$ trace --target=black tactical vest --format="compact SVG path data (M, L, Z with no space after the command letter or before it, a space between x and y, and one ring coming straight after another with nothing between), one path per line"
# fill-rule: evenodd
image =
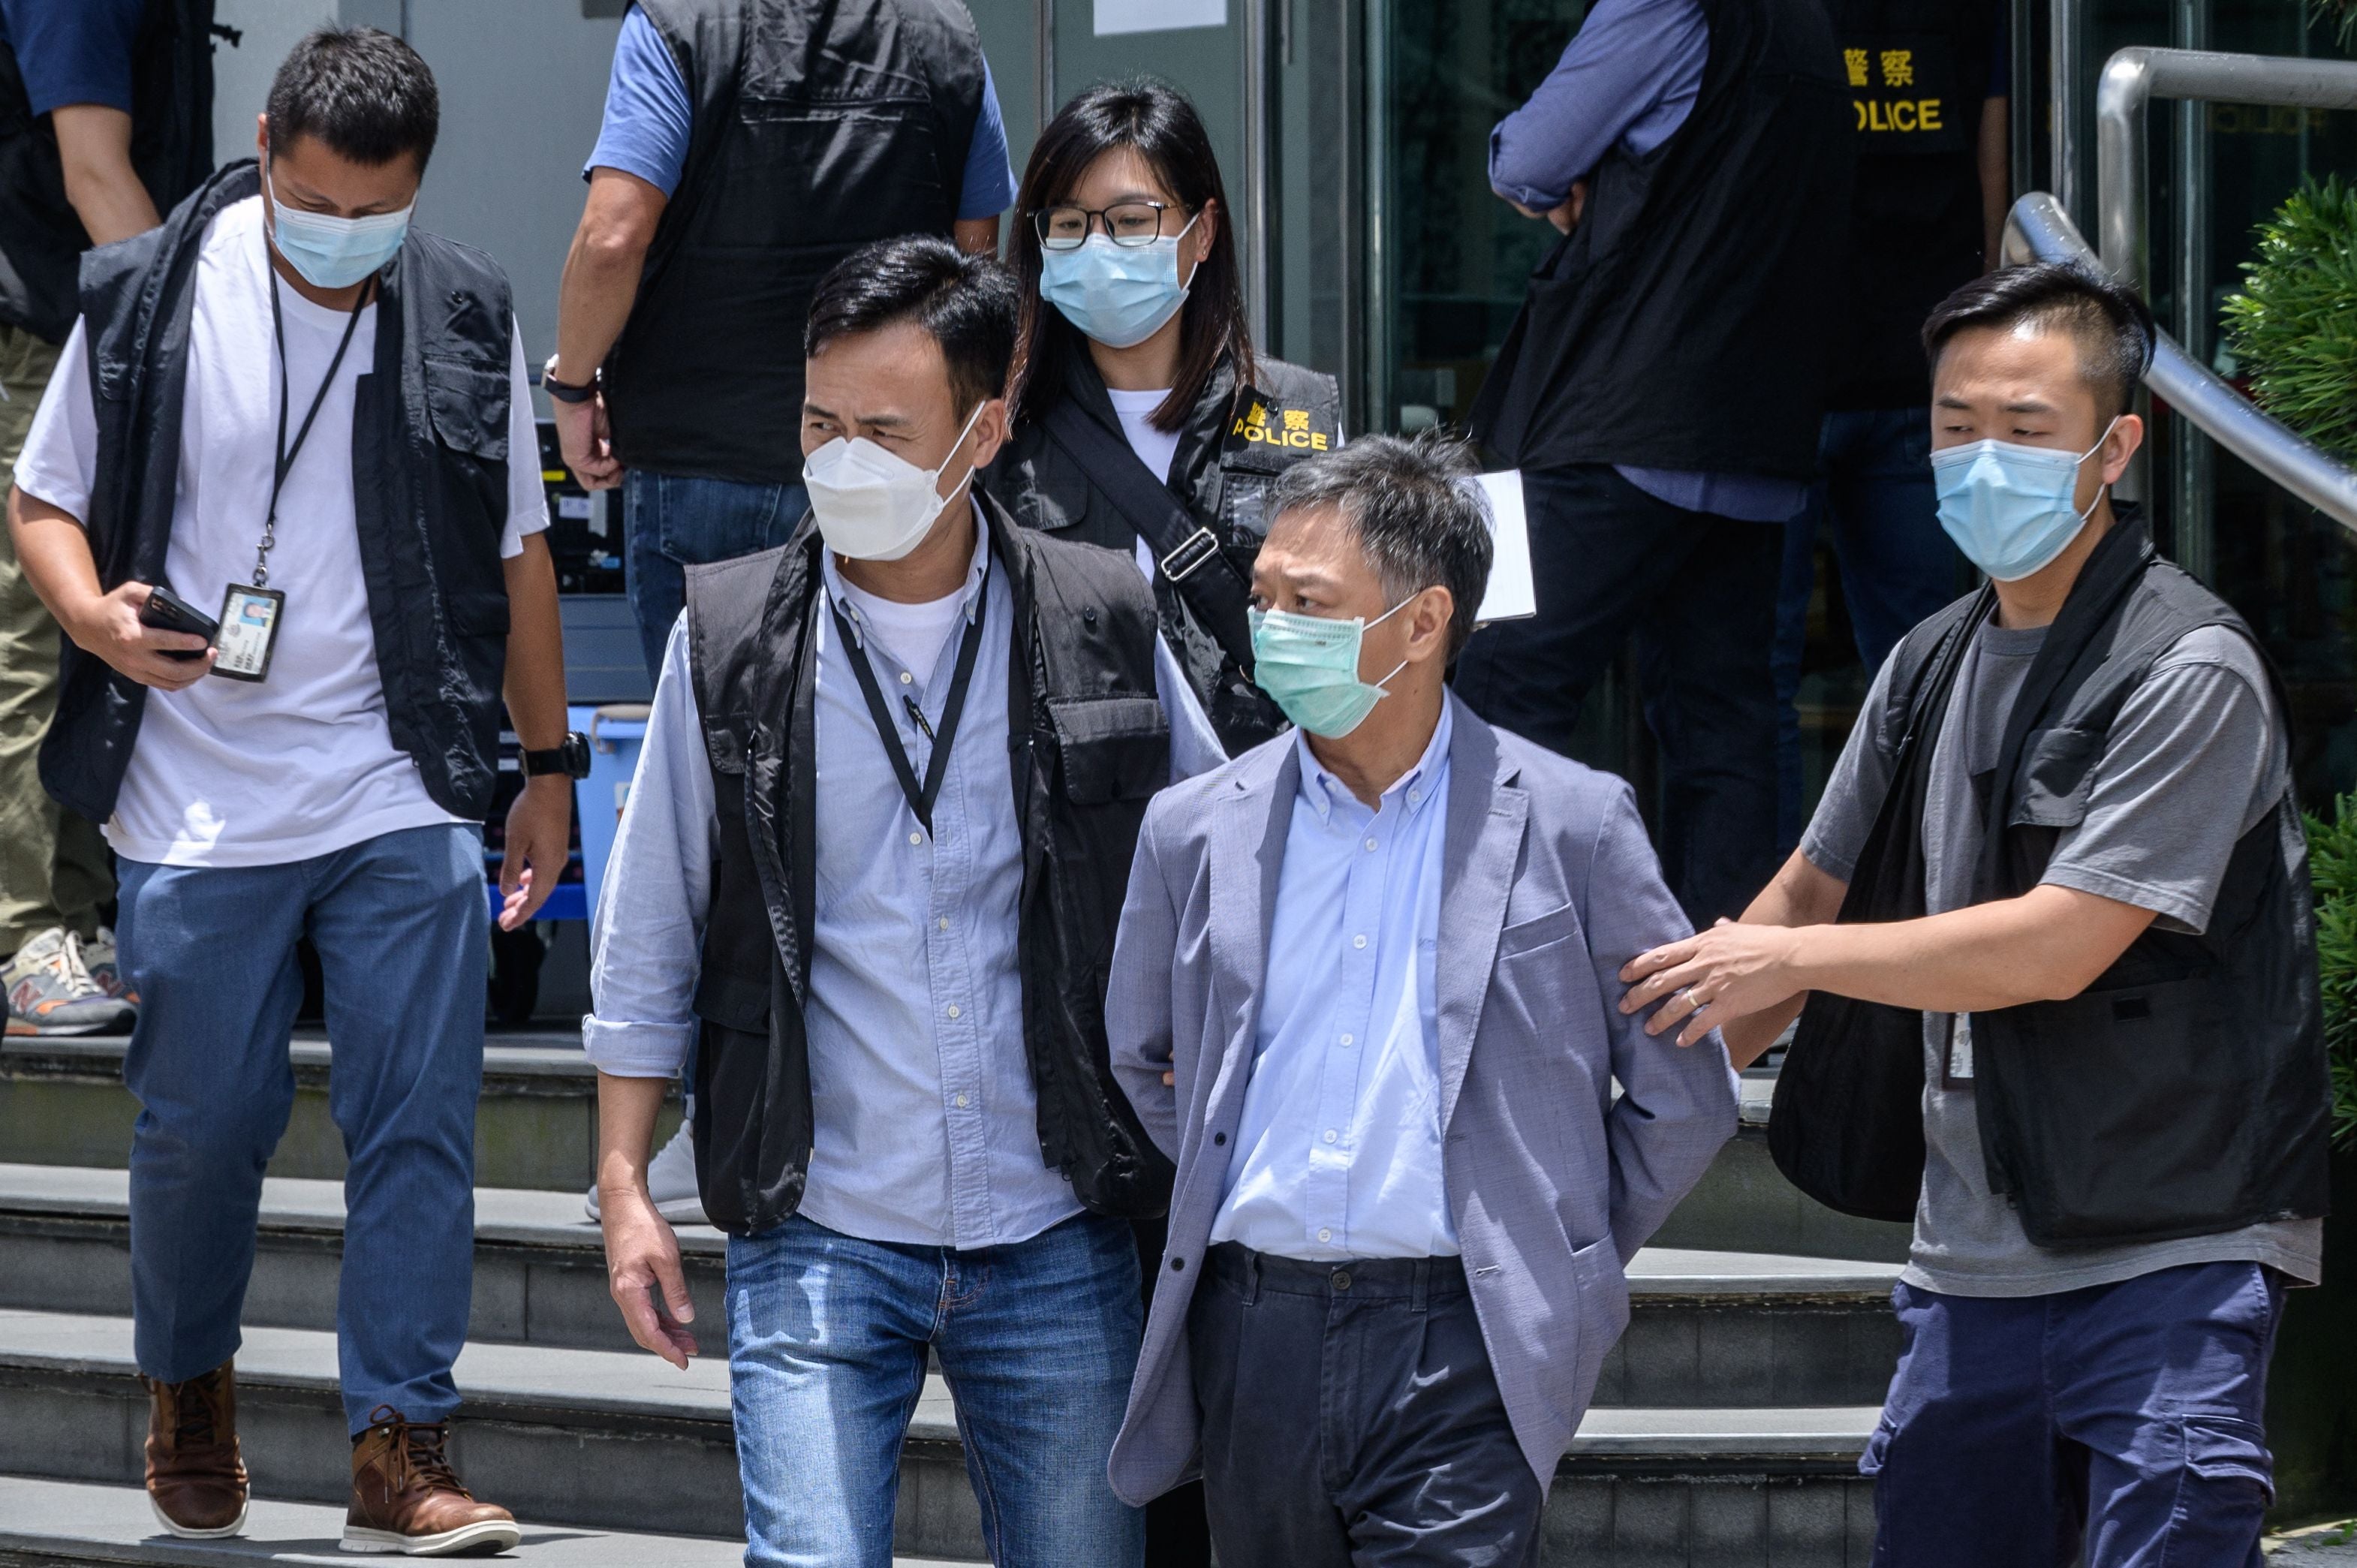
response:
M2030 1240L2046 1247L2093 1246L2222 1232L2267 1220L2325 1213L2330 1085L2323 1036L2306 838L2289 789L2234 848L2202 936L2148 929L2079 996L1972 1015L1976 1113L1991 1189L2008 1196ZM1986 794L1986 830L1976 883L1978 902L2018 897L2038 884L2061 831L2082 822L2095 768L2115 714L2161 654L2196 628L2220 626L2251 638L2240 617L2190 576L2156 557L2143 520L2127 510L2089 558L2017 695ZM1769 1138L1780 1168L1809 1195L1844 1212L1903 1222L1913 1217L1924 1164L1922 1015L1817 992L1809 999L1777 1085ZM1894 653L1886 733L1900 735L1892 782L1856 867L1838 918L1845 922L1912 918L1925 913L1921 813L1932 749L1969 640L1994 604L1986 587L1919 625Z
M1181 430L1167 483L1199 525L1211 530L1234 571L1197 570L1203 583L1235 588L1238 614L1267 524L1266 496L1276 477L1295 462L1340 445L1340 402L1334 378L1265 357L1254 361L1254 387L1238 390L1231 361L1222 360ZM1023 525L1132 555L1139 536L1105 491L1105 482L1051 438L1039 420L1020 422L980 483ZM1173 584L1157 572L1154 585L1161 626L1227 753L1235 757L1287 727L1273 702L1252 682L1248 667L1224 652ZM1126 454L1127 441L1101 378L1084 350L1067 354L1065 399L1103 426ZM1131 458L1139 478L1157 482Z
M1983 107L1989 91L2001 16L1992 0L1833 0L1832 13L1859 146L1845 295L1828 403L1836 408L1917 407L1929 402L1929 374L1919 334L1933 306L1984 269L1985 229L1977 149Z
M507 519L511 314L508 282L493 262L472 249L414 229L381 276L371 371L357 383L352 457L357 532L391 739L417 766L429 798L454 816L479 820L489 811L496 772L509 608L500 545ZM85 522L102 587L163 580L178 487L197 254L213 215L260 190L257 166L250 159L225 168L149 232L87 253L81 274L97 418L97 480ZM41 751L41 779L53 796L93 822L109 818L137 735L147 690L69 642L63 651L59 708ZM256 356L273 351L265 338L251 345Z
M841 259L864 243L909 233L951 234L983 88L984 60L969 13L952 0L640 0L682 69L694 109L688 157L651 245L634 308L603 370L616 456L654 471L759 483L799 483L805 327L814 286Z
M1815 467L1823 388L1836 312L1855 144L1837 51L1817 0L1702 0L1709 35L1708 59L1694 109L1668 140L1641 158L1615 145L1597 169L1580 222L1542 262L1469 418L1474 435L1508 465L1534 468L1601 463L1807 479Z
M0 45L0 322L22 328L53 343L64 342L76 314L78 258L91 242L66 193L57 141L48 114L34 116L14 50ZM212 0L147 0L134 46L131 163L159 212L169 211L212 172Z
M996 564L1006 571L1015 607L1009 682L1010 785L1019 807L1024 858L1017 934L1025 1047L1037 1096L1041 1161L1071 1180L1078 1201L1099 1214L1158 1215L1167 1203L1173 1169L1144 1133L1110 1069L1103 1008L1113 945L1145 805L1168 779L1168 734L1154 680L1155 615L1144 581L1128 559L1027 532L998 513L988 531ZM816 836L825 831L815 792L816 618L823 612L819 536L809 520L787 545L725 563L687 568L691 661L715 791L716 857L694 1007L702 1026L696 1064L694 1146L703 1204L716 1226L742 1235L770 1230L800 1208L813 1127L803 1013L811 968Z

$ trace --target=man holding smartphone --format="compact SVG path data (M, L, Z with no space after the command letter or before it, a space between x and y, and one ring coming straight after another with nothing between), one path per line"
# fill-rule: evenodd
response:
M571 800L560 629L523 356L504 276L486 256L408 227L439 120L432 73L404 42L374 29L320 29L282 64L256 133L261 161L224 168L148 234L92 252L81 271L80 315L16 467L9 526L27 574L71 639L41 773L51 794L104 825L122 864L122 960L144 1003L124 1073L143 1108L129 1160L135 1356L152 1394L146 1483L159 1521L182 1537L236 1534L247 1508L231 1370L264 1166L286 1123L294 1091L286 1044L302 990L295 946L307 935L320 954L335 1063L330 1104L349 1155L339 1334L341 1391L354 1441L347 1548L419 1554L514 1546L513 1519L465 1491L444 1447L471 1294L473 1110L479 1090L487 945L481 824L492 799L502 697L532 776L508 820L503 927L529 919L565 864Z

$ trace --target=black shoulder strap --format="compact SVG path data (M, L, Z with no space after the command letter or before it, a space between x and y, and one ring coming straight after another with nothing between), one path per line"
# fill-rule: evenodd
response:
M1158 573L1169 581L1199 622L1241 671L1249 675L1253 662L1246 611L1251 590L1210 529L1198 524L1178 497L1154 478L1129 446L1068 397L1058 400L1040 422L1049 439L1071 457L1111 500L1157 557Z

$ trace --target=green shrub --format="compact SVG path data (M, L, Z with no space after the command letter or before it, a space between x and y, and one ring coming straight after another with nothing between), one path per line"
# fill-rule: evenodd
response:
M2357 1149L2357 791L2337 799L2330 822L2312 815L2308 818L2326 1038L2330 1058L2334 1097L2333 1122L2335 1141L2345 1148Z
M2309 179L2256 233L2256 256L2244 263L2244 289L2225 302L2223 323L2230 350L2250 381L2254 395L2271 413L2328 451L2345 458L2357 457L2357 186L2343 186L2336 175L2319 183Z

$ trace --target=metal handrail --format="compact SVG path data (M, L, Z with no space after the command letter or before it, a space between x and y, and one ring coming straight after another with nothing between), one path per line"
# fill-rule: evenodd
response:
M2153 361L2143 379L2177 413L2266 478L2357 533L2357 473L2264 411L2190 355L2167 332L2158 332ZM2008 264L2037 261L2094 264L2099 260L2052 195L2032 191L2015 202L2005 227L2004 256Z
M2357 62L2134 46L2117 51L2104 66L2097 93L2097 195L2101 256L2107 272L2143 293L2149 278L2146 109L2152 98L2328 109L2357 109Z

